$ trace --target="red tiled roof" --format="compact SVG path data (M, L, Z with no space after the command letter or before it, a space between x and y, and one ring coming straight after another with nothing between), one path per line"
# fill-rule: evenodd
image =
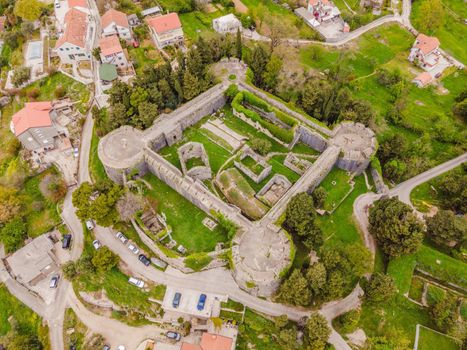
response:
M106 28L108 26L113 22L119 26L124 27L129 29L129 25L128 21L127 16L125 13L118 11L114 9L109 9L101 18L101 20L102 28Z
M161 34L167 32L180 28L182 26L177 13L170 13L165 15L149 18L146 20L149 26L151 26L155 30L157 34Z
M101 51L101 53L105 56L113 55L113 54L124 51L123 50L117 35L110 35L112 36L102 37L100 40L99 44Z
M233 340L234 339L223 336L210 333L203 333L200 345L201 345L202 350L231 350Z
M79 47L84 48L86 43L86 36L88 24L87 21L87 15L84 13L72 7L66 14L64 19L65 25L65 31L62 37L58 38L55 48L59 48L61 46L65 43L70 43Z
M78 7L89 8L89 6L87 0L68 0L68 6L69 8Z
M181 350L202 350L202 348L198 345L186 343L182 343L182 345L180 349Z
M52 109L52 104L49 100L48 102L34 102L26 103L24 108L19 111L13 115L12 120L15 135L18 136L27 130L31 128L48 127L52 125L52 121L50 116L50 112Z
M415 47L420 49L424 54L427 54L432 51L438 48L440 44L439 40L435 37L431 37L423 34L419 34L416 39L416 44L414 45Z
M320 0L309 0L309 4L312 6L316 6ZM321 0L321 2L324 6L325 5L329 3L329 0Z
M427 72L423 72L417 76L414 80L419 80L422 85L423 86L424 86L433 80L433 79L432 75Z

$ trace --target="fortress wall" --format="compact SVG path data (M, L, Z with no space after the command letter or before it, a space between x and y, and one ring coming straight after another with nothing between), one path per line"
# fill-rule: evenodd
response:
M246 218L242 216L239 209L229 205L209 191L201 182L194 180L189 177L184 177L178 169L155 152L148 148L145 148L144 157L147 164L148 170L180 194L209 215L211 215L211 211L221 212L226 217L230 219L240 226L250 226L251 224Z
M300 135L300 141L314 149L320 152L324 151L328 145L328 143L326 139L318 133L311 130L302 126L300 126L298 130L298 132Z

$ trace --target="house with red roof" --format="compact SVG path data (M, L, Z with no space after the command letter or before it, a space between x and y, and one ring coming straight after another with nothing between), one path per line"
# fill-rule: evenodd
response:
M411 50L408 58L410 62L416 62L419 66L425 70L430 70L436 66L439 62L442 56L439 49L440 41L435 37L431 37L424 34L419 34L417 37Z
M125 53L122 47L118 36L114 34L115 35L101 37L99 44L102 63L106 63L115 65L118 68L122 69L128 67L128 61L125 55Z
M199 344L182 343L180 350L235 350L235 343L232 338L216 334L210 333L203 333L201 340ZM157 345L155 349L157 350Z
M331 0L308 0L308 10L313 16L315 21L320 24L324 22L331 22L335 18L340 16L340 10L335 6Z
M90 16L90 10L89 5L87 0L55 0L54 10L55 14L56 22L56 26L59 33L63 33L65 21L65 17L69 10L74 8Z
M24 108L13 115L10 125L11 130L22 144L25 149L39 153L55 148L55 138L59 136L59 131L55 124L56 115L51 101L47 102L30 102L25 104Z
M107 36L116 35L120 38L127 41L131 41L132 37L130 27L127 16L125 13L118 11L114 9L109 9L101 18L101 23L103 34L103 36Z
M426 86L431 83L434 79L432 75L430 73L426 72L422 72L412 80L413 83L417 85L417 87L422 88Z
M55 47L55 49L62 63L66 63L70 64L79 61L90 59L91 51L91 33L89 23L89 19L87 14L75 8L71 8L65 15L64 26L64 31L57 41Z
M183 45L184 41L184 37L181 23L177 13L169 13L169 14L153 17L147 18L146 22L150 30L151 36L157 47L157 48L161 49L166 46L173 45Z

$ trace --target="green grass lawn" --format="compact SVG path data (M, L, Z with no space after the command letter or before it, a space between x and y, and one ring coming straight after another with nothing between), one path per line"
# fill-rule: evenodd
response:
M467 49L465 43L461 38L467 36L467 31L464 23L463 22L466 17L467 19L467 8L463 0L443 0L442 3L445 10L444 23L440 28L430 33L426 33L424 34L436 36L440 40L441 48L445 50L459 60L465 64L467 61ZM413 2L411 16L411 21L415 28L419 29L419 21L424 15L420 9L421 5L425 0L417 0Z
M446 294L445 290L435 285L431 284L429 284L427 288L427 304L430 306L440 301L444 298Z
M409 293L409 297L414 300L420 302L421 302L423 291L424 285L424 281L417 277L413 277L412 279L410 288Z
M187 13L181 13L179 16L182 24L185 37L189 39L191 42L196 40L202 33L209 32L213 32L212 25L212 20L216 18L220 17L228 13L228 11L223 10L219 10L214 12L209 13L202 11L195 11Z
M0 120L0 148L3 152L0 152L0 176L6 168L7 164L17 153L20 147L20 143L10 129L10 124L12 116L23 107L14 100L12 102L4 107L0 111L1 115Z
M8 289L4 285L0 283L0 338L5 335L11 330L11 325L9 321L10 317L15 319L20 330L21 334L28 334L37 336L43 345L45 350L49 348L48 327L42 325L42 321L40 317L30 309L9 293Z
M218 242L224 242L228 239L218 226L212 232L202 224L202 220L208 215L205 213L174 190L151 174L147 174L144 178L152 185L153 189L146 194L158 202L158 212L164 212L167 218L167 222L173 228L172 236L178 243L183 245L190 253L195 252L212 251Z
M261 165L256 162L252 157L248 156L241 160L241 161L245 166L251 170L254 174L259 175L264 169Z
M98 154L98 150L99 138L94 129L93 131L90 148L89 161L89 170L91 178L94 182L100 181L108 179L104 166L99 158Z
M152 46L145 46L141 45L140 47L136 48L129 46L128 51L130 57L133 62L137 75L143 74L144 68L147 66L153 66L163 62L163 60L160 55L158 51Z
M334 167L331 171L321 183L320 186L324 188L327 194L324 206L324 209L330 211L334 209L339 203L352 189L350 183L349 184L350 177L347 172L336 167Z
M434 349L451 350L460 350L461 348L460 342L455 340L448 336L441 334L430 329L424 327L420 327L419 333L418 350L430 350Z

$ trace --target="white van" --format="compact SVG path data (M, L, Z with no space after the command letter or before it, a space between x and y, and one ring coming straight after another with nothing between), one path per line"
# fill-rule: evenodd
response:
M89 219L90 220L86 220L86 226L88 230L92 230L95 226L93 221Z
M145 284L144 281L137 279L133 277L130 277L128 281L129 283L134 285L140 288L144 288Z

